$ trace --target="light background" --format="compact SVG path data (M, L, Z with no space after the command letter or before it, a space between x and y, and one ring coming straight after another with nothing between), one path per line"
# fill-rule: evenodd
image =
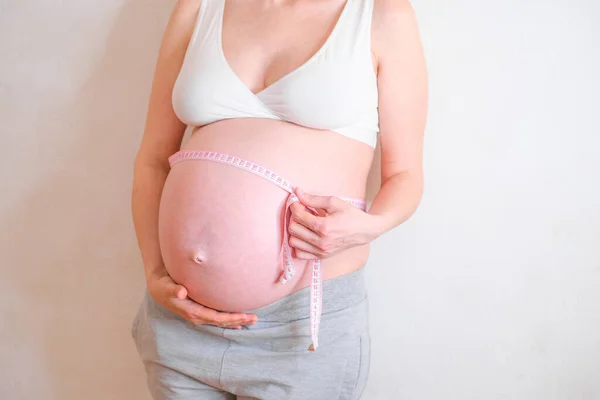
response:
M415 1L430 70L431 102L425 149L426 192L417 214L407 223L375 241L368 267L373 345L371 376L363 399L450 400L600 400L600 119L600 4L591 0ZM10 400L148 399L142 368L128 332L143 289L142 267L133 232L129 204L133 159L140 139L156 53L173 0L0 0L0 341L0 398Z

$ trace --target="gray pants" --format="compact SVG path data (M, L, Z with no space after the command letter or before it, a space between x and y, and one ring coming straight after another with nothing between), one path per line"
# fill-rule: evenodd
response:
M132 334L147 373L148 385L154 400L218 399L309 400L359 399L366 383L369 371L370 343L368 324L368 307L363 268L348 275L325 281L323 285L323 311L319 336L319 347L314 353L307 350L311 342L309 327L309 289L305 288L271 304L253 311L259 318L256 324L240 330L225 329L207 325L196 326L186 321L155 302L147 292L133 323Z

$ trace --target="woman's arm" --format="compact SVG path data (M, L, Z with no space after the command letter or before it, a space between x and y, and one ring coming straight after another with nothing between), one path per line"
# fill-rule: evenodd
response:
M179 0L176 5L168 23L161 45L154 77L143 138L134 163L134 179L132 193L132 213L138 242L144 266L147 286L150 293L157 302L191 322L197 324L208 324L231 328L237 328L257 321L254 315L223 313L204 307L188 298L186 288L173 281L166 271L160 250L158 232L158 217L161 194L170 168L168 161L169 156L179 150L186 126L176 116L172 106L172 91L183 61L195 24L200 5L200 0Z
M296 193L302 205L296 203L291 206L292 218L290 225L290 245L295 248L297 257L304 259L321 259L330 257L346 249L368 243L408 219L415 211L420 201L423 189L423 170L422 163L423 141L428 103L428 89L426 65L416 20L413 10L408 0L376 0L375 5L372 33L372 49L377 61L378 71L379 110L382 186L367 213L333 196L320 196L303 193L298 189ZM315 216L307 210L306 205L325 211L325 216Z
M171 96L174 84L182 64L184 55L191 36L200 1L179 1L173 11L164 34L160 49L151 91L143 138L134 163L134 178L132 194L132 213L139 246L147 278L155 274L166 274L158 242L158 210L162 191L169 169L168 157L179 149L186 127L175 115L171 102Z
M381 155L381 178L382 186L368 212L375 217L372 234L376 237L407 220L416 210L420 201L423 189L423 142L428 106L428 81L425 60L415 15L408 0L381 0L376 2L373 24L373 47L378 63L378 77Z

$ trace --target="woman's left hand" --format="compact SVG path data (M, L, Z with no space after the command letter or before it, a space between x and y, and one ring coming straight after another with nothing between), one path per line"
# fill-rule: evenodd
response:
M335 196L328 196L312 195L304 192L297 187L295 193L300 201L294 203L290 206L291 214L288 230L290 235L289 245L295 249L296 258L310 260L328 258L340 252L349 248L369 243L376 237L375 216L369 214L349 203ZM317 210L319 215L315 215L307 206Z

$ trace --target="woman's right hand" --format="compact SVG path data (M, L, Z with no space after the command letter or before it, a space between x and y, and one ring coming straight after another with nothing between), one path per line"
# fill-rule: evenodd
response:
M187 289L183 286L176 283L164 270L164 274L152 274L147 279L147 288L154 299L160 304L181 317L195 325L214 325L222 328L239 329L245 325L251 325L256 323L257 319L256 315L252 314L220 312L206 307L192 300L187 297Z

